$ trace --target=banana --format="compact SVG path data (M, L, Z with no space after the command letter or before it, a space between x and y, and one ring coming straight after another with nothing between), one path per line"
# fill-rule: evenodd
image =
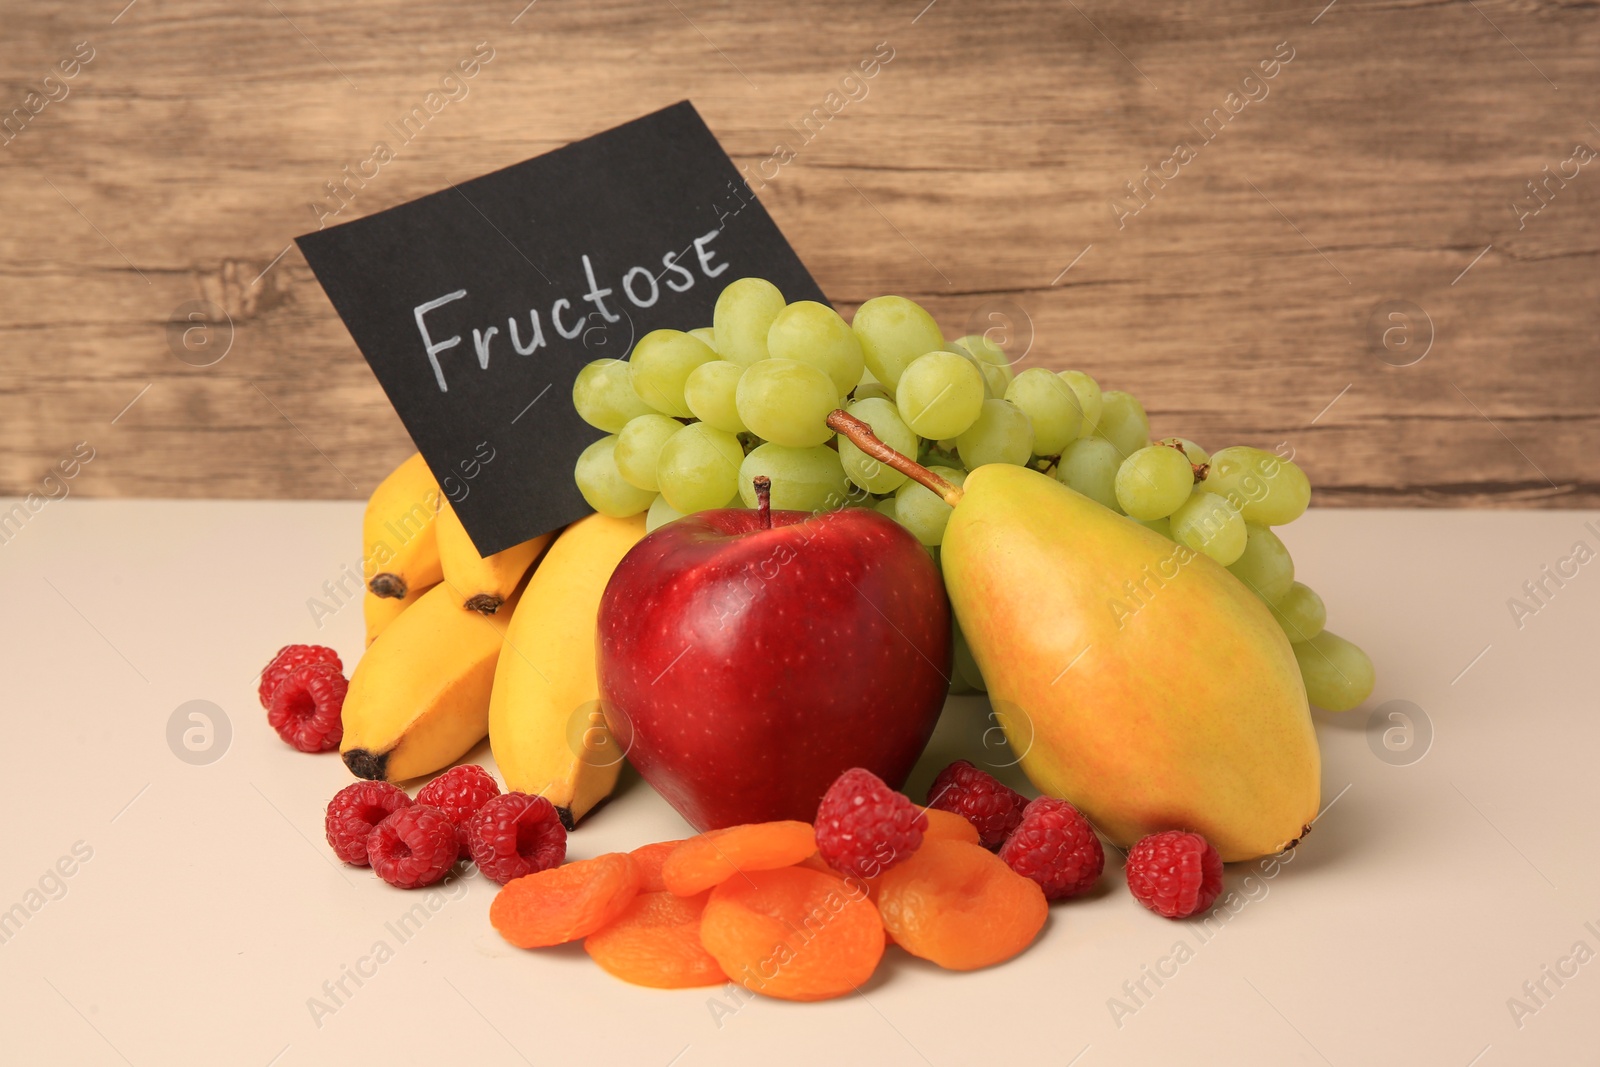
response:
M624 758L607 731L599 711L595 635L599 602L610 576L627 551L645 535L645 515L621 519L594 514L573 524L558 536L529 581L512 616L495 674L489 713L489 733L494 756L508 790L543 795L552 802L569 830L613 790Z
M420 454L413 454L383 480L368 500L363 521L363 567L369 590L378 596L403 599L411 589L421 589L439 582L443 577L436 535L436 517L443 499L438 484Z
M405 598L380 597L368 590L363 593L363 609L366 632L366 645L370 646L379 635L403 610L416 602L431 586L409 590Z
M441 504L435 524L437 543L444 581L455 589L464 607L488 615L493 615L554 538L554 534L544 534L486 557L480 555L451 504L447 500Z
M449 766L487 734L491 687L511 612L489 617L463 608L455 591L442 582L428 591L386 627L361 658L352 675L342 712L343 736L340 749L345 763L356 777L397 782L408 780ZM514 609L520 589L508 601Z

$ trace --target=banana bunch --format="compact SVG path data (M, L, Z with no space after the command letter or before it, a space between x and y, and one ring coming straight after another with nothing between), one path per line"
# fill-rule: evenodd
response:
M599 714L594 638L599 599L617 563L645 533L644 515L622 520L592 514L558 534L545 535L483 558L418 456L412 456L389 476L369 500L363 527L370 588L365 603L368 647L352 675L343 711L345 765L358 777L399 782L447 768L487 735L507 789L547 796L570 828L612 792L623 761Z

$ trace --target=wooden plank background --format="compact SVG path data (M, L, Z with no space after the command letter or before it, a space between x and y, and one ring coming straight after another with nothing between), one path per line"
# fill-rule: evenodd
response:
M514 0L466 4L397 0L321 6L302 0L4 0L0 110L19 108L0 148L0 320L6 363L0 391L0 493L26 493L81 440L95 448L73 491L96 495L359 498L411 448L397 419L290 239L317 225L313 202L482 41L495 57L360 193L343 218L375 211L544 151L685 97L693 100L736 161L753 167L784 143L796 151L761 197L844 313L869 296L896 291L927 304L951 336L1004 319L1033 341L1028 360L1085 370L1144 399L1158 433L1292 450L1314 479L1317 504L1600 506L1599 166L1574 163L1575 147L1600 146L1600 8L1583 4L1244 0L738 3L706 0ZM174 356L172 320L197 299L222 307L228 320L206 335L218 363L194 367ZM894 58L807 142L795 129L883 41ZM1183 141L1202 147L1121 224L1112 203ZM1208 144L1195 128L1232 94L1243 107ZM82 41L94 52L75 78L43 81ZM1271 81L1242 82L1262 61L1293 53Z

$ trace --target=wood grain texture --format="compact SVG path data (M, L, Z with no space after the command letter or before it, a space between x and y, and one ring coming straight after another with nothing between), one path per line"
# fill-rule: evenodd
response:
M73 491L98 495L359 498L411 449L404 431L290 239L317 225L313 202L482 40L496 56L358 195L342 217L369 213L547 150L682 98L692 99L736 161L754 168L785 143L795 154L760 196L844 313L869 296L894 291L925 302L951 336L1007 320L1030 342L1029 362L1084 369L1145 401L1157 433L1291 450L1312 476L1318 504L1600 506L1600 274L1600 160L1546 186L1541 211L1520 219L1513 205L1583 145L1600 145L1600 10L1591 5L1479 0L1475 3L1052 2L740 4L700 0L446 4L388 0L325 7L300 0L141 0L133 4L4 1L3 110L20 107L56 62L88 40L96 57L0 149L0 321L7 369L0 387L0 493L26 493L81 440L96 449ZM222 361L195 368L172 354L168 320L193 300L211 300L230 317L210 338ZM796 129L881 41L895 57L807 141ZM1183 141L1197 149L1130 217L1111 206ZM1294 55L1270 80L1241 81L1287 47ZM1211 141L1196 130L1214 108L1227 120ZM1411 320L1384 319L1390 301L1409 301Z

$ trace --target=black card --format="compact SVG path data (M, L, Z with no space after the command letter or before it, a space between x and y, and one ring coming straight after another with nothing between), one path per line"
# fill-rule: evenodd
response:
M653 329L710 326L716 298L726 284L745 275L769 278L789 300L826 299L691 104L683 102L587 139L371 216L299 237L300 248L481 553L489 554L574 521L590 511L572 480L576 458L601 432L582 422L571 405L571 386L578 371L591 359L626 357L636 340Z

